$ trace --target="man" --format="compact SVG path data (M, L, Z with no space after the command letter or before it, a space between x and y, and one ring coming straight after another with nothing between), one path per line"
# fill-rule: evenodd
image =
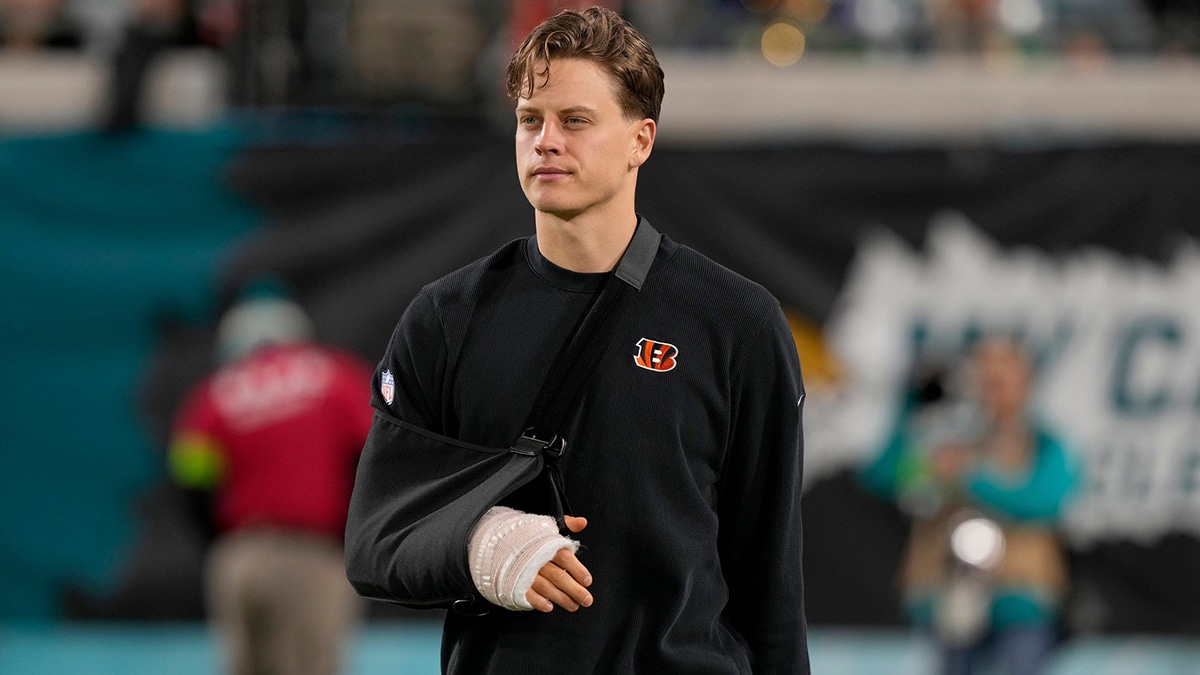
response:
M212 521L218 536L206 559L207 609L228 651L229 672L235 675L332 675L338 671L342 644L363 610L362 603L344 578L342 540L356 463L370 424L371 409L363 395L371 370L356 357L311 343L312 327L305 312L295 303L260 285L223 316L217 332L217 354L222 367L196 387L179 414L168 455L172 478L211 512L199 516Z
M466 557L478 593L496 605L481 617L449 611L444 630L443 669L450 673L808 673L801 565L802 386L796 350L779 305L765 290L663 236L647 275L593 371L560 465L575 518L565 519L576 540L561 536L549 516L493 507L476 525ZM552 361L630 244L649 225L634 212L638 168L651 156L663 90L663 74L647 42L615 12L594 8L581 13L564 11L537 27L517 50L508 68L508 93L516 99L516 160L521 186L535 210L535 234L424 288L402 316L376 375L372 403L378 410L372 438L386 438L393 419L475 444L507 448L520 433ZM385 558L394 536L347 541L352 580L360 590L387 586L360 560ZM386 521L386 513L361 518Z

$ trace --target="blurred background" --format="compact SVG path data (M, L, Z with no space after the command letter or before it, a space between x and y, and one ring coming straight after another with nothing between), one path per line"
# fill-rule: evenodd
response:
M937 647L907 621L898 576L913 513L863 488L859 475L882 451L905 404L936 372L950 374L979 336L998 330L1021 335L1037 369L1032 407L1069 440L1083 478L1053 527L1065 548L1070 581L1056 624L1051 673L1200 673L1200 118L1200 0L609 0L652 41L666 72L666 93L655 157L642 169L637 207L660 230L764 285L784 304L794 329L806 383L805 569L814 673L933 673ZM285 281L311 316L319 339L376 363L400 314L423 284L532 231L532 212L515 181L509 108L500 75L516 42L557 7L595 4L523 0L0 0L0 650L0 673L218 673L218 645L206 627L201 580L205 538L164 468L170 428L186 392L211 370L215 322L242 283L267 272ZM351 646L347 673L428 673L438 669L438 615L376 605Z

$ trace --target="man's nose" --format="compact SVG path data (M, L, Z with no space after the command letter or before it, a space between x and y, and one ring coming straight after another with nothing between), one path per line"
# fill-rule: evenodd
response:
M556 123L548 121L543 124L536 143L535 148L538 154L560 154L562 146L562 138L561 129Z

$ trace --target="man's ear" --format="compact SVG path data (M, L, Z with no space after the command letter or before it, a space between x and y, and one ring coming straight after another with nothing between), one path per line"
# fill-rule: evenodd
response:
M656 136L656 122L648 117L636 122L636 134L633 140L633 146L629 165L631 169L640 167L650 156Z

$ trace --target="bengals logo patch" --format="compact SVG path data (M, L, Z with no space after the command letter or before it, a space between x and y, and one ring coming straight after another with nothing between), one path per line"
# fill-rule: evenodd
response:
M635 364L644 369L659 372L665 372L674 369L677 364L678 348L671 344L643 338L637 342L637 351L634 355Z

